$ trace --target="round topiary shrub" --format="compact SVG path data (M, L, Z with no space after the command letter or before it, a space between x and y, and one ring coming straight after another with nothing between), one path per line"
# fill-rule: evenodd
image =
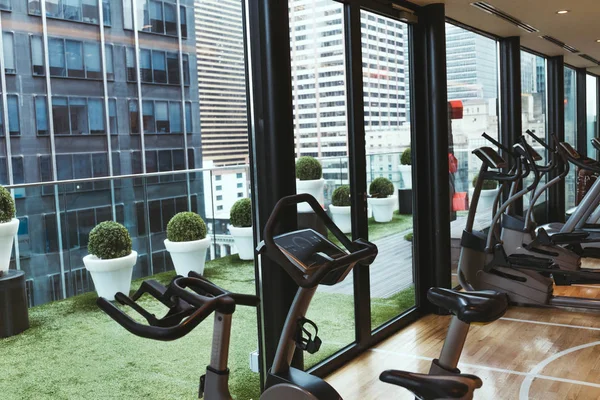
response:
M132 242L128 231L122 224L112 221L105 221L100 223L92 229L89 235L88 250L89 253L101 259L113 259L128 256L132 251Z
M392 182L388 179L384 177L378 177L371 182L369 189L371 196L375 198L386 198L394 193L394 187Z
M334 190L332 197L332 202L333 206L340 207L346 207L351 205L350 196L350 187L347 185L342 185Z
M230 211L230 220L231 224L235 227L252 227L252 211L251 200L248 198L244 198L235 202Z
M16 211L14 201L10 193L7 189L0 185L0 223L6 223L11 221L15 216Z
M410 148L405 149L401 156L401 164L404 165L411 165L411 148L409 147Z
M491 180L484 180L482 188L482 190L491 190L495 189L499 186L498 185L497 181ZM479 176L477 175L473 178L472 183L473 187L475 187Z
M411 233L406 234L404 237L405 240L411 242L413 241L413 232L409 232Z
M197 214L193 212L180 212L171 218L167 226L167 239L172 242L184 242L200 240L206 237L207 230L206 225L202 218Z
M299 158L296 162L296 175L297 179L302 180L316 180L321 179L322 175L322 167L319 161L312 157L308 156L304 156Z

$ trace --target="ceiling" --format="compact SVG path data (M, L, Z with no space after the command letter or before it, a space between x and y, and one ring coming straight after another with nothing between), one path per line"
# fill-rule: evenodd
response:
M539 32L529 33L504 20L480 10L470 5L474 0L410 0L415 4L424 5L442 2L446 4L446 16L462 23L501 37L520 36L522 46L550 56L565 55L565 62L575 67L586 68L591 72L600 75L600 66L584 59L558 46L540 38L541 35L549 35L577 49L583 54L587 54L600 61L600 44L595 41L600 38L600 1L596 0L484 0L489 4L502 11L538 29ZM555 12L565 9L571 11L566 14L560 15Z

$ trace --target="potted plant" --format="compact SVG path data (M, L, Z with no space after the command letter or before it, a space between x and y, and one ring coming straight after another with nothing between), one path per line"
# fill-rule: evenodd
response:
M302 156L296 162L296 175L297 193L307 193L311 195L323 206L324 204L324 186L325 182L322 176L322 166L318 160L309 156ZM299 213L311 212L312 208L306 203L300 203L297 208Z
M409 242L410 242L411 252L412 255L413 253L413 233L412 231L408 233L404 236L404 238L405 240Z
M112 301L117 291L129 295L133 269L137 259L137 252L132 250L132 242L128 230L119 223L105 220L92 229L89 235L88 250L88 255L83 258L85 268L90 272L98 295Z
M401 161L400 159L401 164L399 168L404 184L405 189L412 189L412 184L411 151L411 147L405 149L401 156Z
M189 271L193 271L203 275L206 258L206 253L211 243L210 238L206 238L207 230L206 225L202 218L197 214L193 212L180 212L171 218L167 226L167 239L164 240L165 247L170 254L177 274L183 276L188 276Z
M343 233L351 233L352 230L351 217L350 189L348 185L342 185L334 190L332 197L332 203L329 208L333 221Z
M372 210L373 215L375 222L388 222L392 220L396 201L392 196L394 192L394 188L393 184L389 179L382 177L378 177L372 181L369 188L370 195L368 202Z
M493 207L494 201L498 191L498 185L496 181L492 180L484 180L478 203L478 209L490 209ZM475 185L476 186L478 178L477 174L473 179L472 184L474 189ZM473 189L471 191L471 197L472 199Z
M230 211L230 223L229 230L234 239L240 260L250 260L254 259L254 246L252 224L252 213L251 200L248 198L244 198L235 202Z
M15 216L15 206L14 201L9 191L0 185L0 276L9 271L10 260L14 238L19 228L19 220Z

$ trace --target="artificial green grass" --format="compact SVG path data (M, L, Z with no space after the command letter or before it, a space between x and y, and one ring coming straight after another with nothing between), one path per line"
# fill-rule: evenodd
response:
M395 210L392 221L384 223L375 222L374 218L369 218L368 223L369 241L375 241L382 238L411 229L413 225L413 216L409 214L400 214ZM330 232L327 237L337 245L343 248L340 242ZM351 233L346 235L351 239Z
M31 328L20 335L0 340L0 368L3 372L1 398L6 400L39 399L197 399L198 380L209 361L212 336L212 319L208 319L184 338L171 342L159 342L133 336L96 307L94 292L30 309ZM308 314L319 326L319 334L324 343L320 352L306 357L306 365L310 366L334 353L354 340L354 313L352 296L317 292ZM257 349L256 313L254 309L239 306L233 317L230 356L230 388L235 399L257 399L259 395L259 376L249 370L249 353ZM251 293L255 291L253 262L241 262L237 256L230 256L206 263L205 275L214 283L234 292ZM414 303L414 292L409 290L386 299L372 299L373 321L386 321ZM167 310L162 305L146 296L140 300L143 307L161 316ZM173 271L151 277L166 284L174 275ZM141 279L132 284L132 291L139 287Z

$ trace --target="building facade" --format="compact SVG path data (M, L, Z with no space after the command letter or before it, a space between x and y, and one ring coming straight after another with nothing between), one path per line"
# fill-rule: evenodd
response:
M70 0L22 1L3 1L1 17L3 57L2 86L2 128L6 127L0 145L0 183L21 184L183 170L202 166L197 76L189 67L196 65L193 4L192 0L168 1L125 0ZM133 246L140 256L133 275L139 277L173 268L162 244L167 221L177 212L190 209L204 213L202 174L186 176L180 173L144 178L87 181L15 189L16 207L21 224L13 256L13 267L25 270L30 304L38 304L91 290L91 281L83 268L82 258L86 253L88 232L100 221L114 219L124 224L133 236Z

